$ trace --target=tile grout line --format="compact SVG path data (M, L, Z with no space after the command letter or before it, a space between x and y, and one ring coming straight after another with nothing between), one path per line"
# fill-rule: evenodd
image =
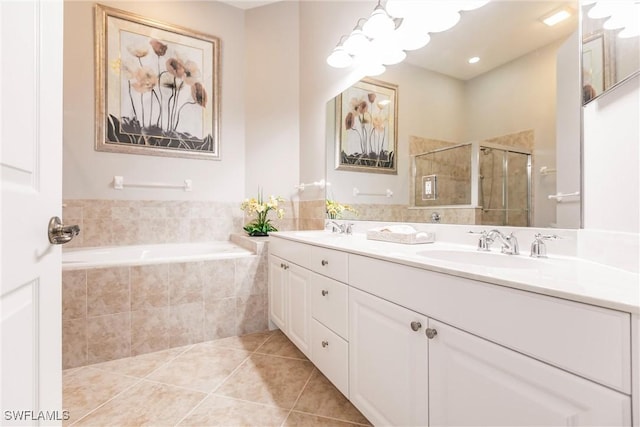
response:
M283 427L286 422L289 418L294 409L299 401L304 391L308 385L315 372L317 369L314 364L313 366L313 370L311 372L304 385L299 392L297 397L287 415L281 424L281 427Z
M105 373L123 376L123 377L135 379L137 380L129 386L125 388L108 399L102 403L90 410L88 412L68 426L69 427L73 426L91 414L128 390L137 385L147 378L130 375L128 375L117 372L110 371L103 368L97 367L91 365L87 365L78 369L84 368L97 370ZM174 360L174 359L189 349L185 347L185 350L179 353L173 358L169 361L164 363L159 367L153 370L151 373L155 372L156 370ZM193 345L189 346L190 349ZM147 376L151 374L149 373Z
M200 402L199 402L178 421L174 426L178 426L192 414L202 405L205 400L214 395L215 391L216 391L232 376L246 363L246 361L250 359L253 354L255 354L255 351L271 338L269 335L254 351L248 353L247 357L240 363L216 386L208 393L204 397ZM223 346L223 348L229 348L224 346ZM236 347L234 350L238 350Z

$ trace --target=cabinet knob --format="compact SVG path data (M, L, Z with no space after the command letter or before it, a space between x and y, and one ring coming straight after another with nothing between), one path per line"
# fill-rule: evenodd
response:
M288 264L284 264L284 266L283 266L285 270L289 269L289 265Z
M430 339L433 339L437 334L437 330L432 328L427 328L425 332L427 337Z
M329 264L329 261L327 260L322 260L321 262L322 266L325 266Z
M417 321L412 321L410 325L412 330L414 331L418 331L422 327L421 322Z
M323 348L329 347L327 346L329 345L328 341L324 340L326 341L322 341L322 343L321 343Z
M321 291L322 295L323 296L327 296L329 292L328 290L323 290Z
M283 268L284 268L284 263L280 263L280 267Z

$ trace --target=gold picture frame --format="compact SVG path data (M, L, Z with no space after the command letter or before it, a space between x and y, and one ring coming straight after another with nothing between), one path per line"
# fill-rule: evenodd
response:
M375 173L397 174L397 132L398 86L377 80L366 78L351 86L337 97L336 118L335 169L340 170Z
M220 160L220 82L219 78L220 58L220 38L184 28L156 21L128 12L97 4L95 8L95 46L96 134L95 149L99 151L216 160Z

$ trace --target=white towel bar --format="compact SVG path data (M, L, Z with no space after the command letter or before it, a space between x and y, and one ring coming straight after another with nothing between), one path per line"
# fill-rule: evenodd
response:
M126 183L124 181L124 176L114 176L113 183L114 189L118 190L122 190L126 187L147 188L154 188L177 189L181 189L185 191L192 191L192 179L185 179L183 184L171 184L155 182L148 182Z

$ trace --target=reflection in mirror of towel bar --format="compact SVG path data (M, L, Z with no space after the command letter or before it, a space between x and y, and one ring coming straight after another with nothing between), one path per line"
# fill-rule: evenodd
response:
M550 168L546 166L542 166L540 169L540 174L543 175L551 175L556 173L557 171L558 170L554 168Z
M113 183L114 189L118 190L122 190L126 187L149 188L183 189L185 191L192 191L192 179L185 179L183 184L172 184L152 182L124 183L124 176L114 176Z
M323 179L322 180L311 183L305 184L306 183L301 183L297 185L293 187L297 189L300 191L304 191L306 187L307 188L316 187L322 189L326 187L332 185Z
M578 197L579 200L580 192L578 191L575 192L569 193L562 193L560 192L554 195L550 195L549 194L548 199L552 200L554 199L559 203L563 201L565 197Z
M362 192L357 188L353 188L353 195L356 196L378 196L387 197L389 198L393 196L393 191L389 189L387 189L385 193L366 193Z

